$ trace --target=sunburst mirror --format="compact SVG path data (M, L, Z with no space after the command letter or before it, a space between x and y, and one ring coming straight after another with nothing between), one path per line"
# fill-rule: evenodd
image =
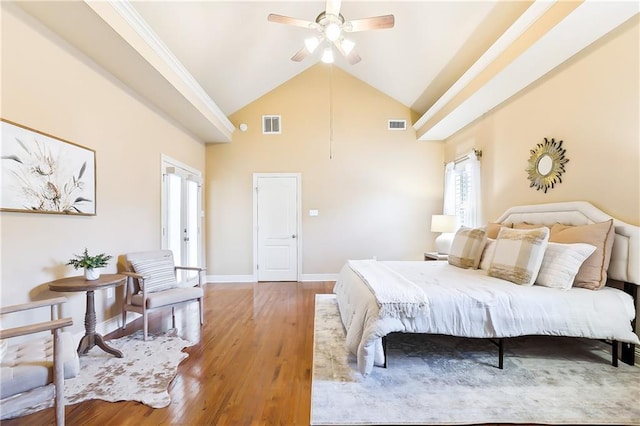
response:
M537 144L535 148L529 151L531 154L528 161L527 171L530 182L530 187L536 187L537 191L542 189L545 193L551 188L555 187L556 184L562 182L561 174L565 173L565 164L570 160L565 157L566 149L562 148L563 141L556 142L553 138L549 139L545 138L543 143Z

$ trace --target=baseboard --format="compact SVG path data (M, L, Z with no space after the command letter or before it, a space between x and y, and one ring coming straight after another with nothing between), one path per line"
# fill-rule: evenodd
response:
M253 283L258 282L257 277L253 275L206 275L206 283ZM299 278L300 282L329 281L336 281L338 277L338 274L301 274Z
M253 275L206 275L206 283L246 283L257 282L257 277Z
M299 280L301 282L313 282L320 281L318 282L327 281L336 281L338 277L339 274L301 274Z

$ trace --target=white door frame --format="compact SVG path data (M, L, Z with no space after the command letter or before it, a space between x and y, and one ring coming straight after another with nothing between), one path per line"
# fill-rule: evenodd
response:
M302 234L301 230L302 214L301 189L301 173L253 173L253 235L253 273L254 281L258 282L258 208L257 185L258 179L265 177L269 178L288 177L294 177L296 180L296 197L297 201L296 212L297 217L296 242L297 264L297 275L296 280L300 281L302 270L302 255L301 251L302 243Z
M161 244L162 250L168 247L166 230L165 232L167 219L166 204L166 198L164 178L165 170L167 166L180 168L185 170L195 177L195 180L199 179L202 180L202 172L196 169L170 157L161 153L161 161L160 165L162 178L161 183ZM200 190L198 204L198 225L199 231L198 236L199 240L198 261L198 265L204 266L204 237L203 220L204 216L203 207L203 196L202 183L200 183L201 188ZM180 263L181 259L175 259L176 264Z

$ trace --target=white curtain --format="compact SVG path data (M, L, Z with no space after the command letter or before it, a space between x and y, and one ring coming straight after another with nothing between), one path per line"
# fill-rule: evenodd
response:
M478 227L484 225L482 214L481 195L481 183L480 162L474 150L461 161L447 163L445 167L444 186L443 214L457 216L459 225L463 225L469 227Z
M456 215L456 201L455 178L455 162L450 162L445 165L444 187L443 214L448 215Z
M465 223L468 223L470 227L478 227L484 225L482 214L481 181L480 161L477 156L475 150L469 154L468 159L470 171L471 184L469 190L469 205L466 214L467 215Z

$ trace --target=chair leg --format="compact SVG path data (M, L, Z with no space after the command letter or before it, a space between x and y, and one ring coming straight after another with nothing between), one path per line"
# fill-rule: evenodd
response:
M143 313L143 331L144 341L148 340L147 339L148 331L148 320L146 311L144 312Z
M176 328L175 313L175 307L172 306L171 311L172 309L172 329L174 329Z
M122 327L120 327L124 330L126 327L127 310L123 309L122 314Z
M59 426L64 426L65 422L65 411L64 388L64 372L62 356L61 329L55 329L53 335L54 354L53 359L54 369L53 373L55 393L55 410L56 424Z

